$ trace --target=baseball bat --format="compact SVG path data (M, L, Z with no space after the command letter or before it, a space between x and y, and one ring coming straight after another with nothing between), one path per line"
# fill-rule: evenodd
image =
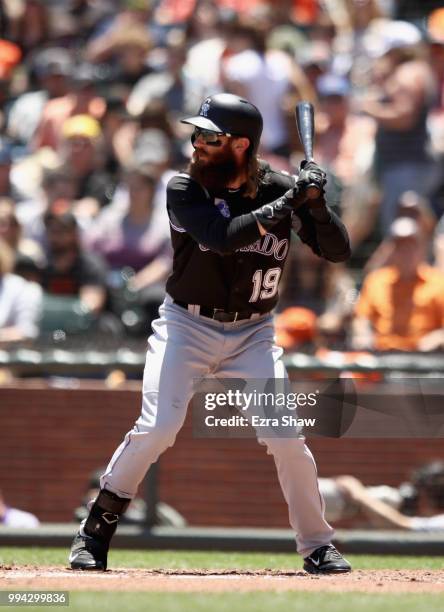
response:
M314 126L314 107L309 101L302 101L296 105L295 111L297 128L299 136L303 149L305 158L308 162L313 161ZM316 199L321 193L321 187L315 183L307 185L306 192L308 199Z

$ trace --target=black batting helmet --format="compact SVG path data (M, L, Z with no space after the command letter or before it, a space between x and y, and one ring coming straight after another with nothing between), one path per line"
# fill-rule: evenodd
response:
M247 137L250 141L250 149L252 154L256 153L259 145L263 124L262 116L256 106L244 99L232 94L226 93L219 93L205 99L200 108L198 115L188 118L182 120L183 123L187 123L206 130L222 133L227 135Z

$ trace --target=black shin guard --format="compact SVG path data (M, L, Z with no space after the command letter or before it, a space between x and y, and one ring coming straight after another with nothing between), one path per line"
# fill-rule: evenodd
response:
M93 504L83 527L85 534L104 542L109 543L117 527L118 521L127 508L131 500L129 499L121 498L108 490L102 489Z

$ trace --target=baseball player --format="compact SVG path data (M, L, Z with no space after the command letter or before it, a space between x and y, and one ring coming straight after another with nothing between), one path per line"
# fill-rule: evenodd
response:
M219 378L287 379L281 358L283 350L275 345L272 312L278 300L278 286L289 247L292 227L316 254L334 262L346 261L350 252L348 236L343 224L328 207L323 196L307 201L306 187L314 183L323 189L326 174L313 162L304 162L298 177L274 171L257 157L263 122L260 112L254 105L236 95L221 93L208 98L202 103L198 115L182 121L194 126L192 141L194 152L188 168L171 179L167 189L167 203L174 254L173 270L167 282L167 294L148 342L141 415L115 452L101 480L101 489L72 544L70 562L73 569L106 570L109 545L118 523L149 467L173 442L185 419L187 407L193 393L193 380L214 374ZM281 438L275 436L259 440L274 458L281 487L288 506L290 523L296 534L297 551L304 559L304 569L314 573L338 573L351 571L351 567L331 543L333 530L324 517L324 504L318 488L315 462L302 437Z

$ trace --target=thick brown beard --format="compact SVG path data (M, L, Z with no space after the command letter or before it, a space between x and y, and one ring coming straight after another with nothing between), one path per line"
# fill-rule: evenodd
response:
M193 157L188 165L187 172L197 181L209 191L216 192L226 188L228 184L232 183L242 172L243 168L238 166L237 162L231 152L226 151L210 162L199 160Z

